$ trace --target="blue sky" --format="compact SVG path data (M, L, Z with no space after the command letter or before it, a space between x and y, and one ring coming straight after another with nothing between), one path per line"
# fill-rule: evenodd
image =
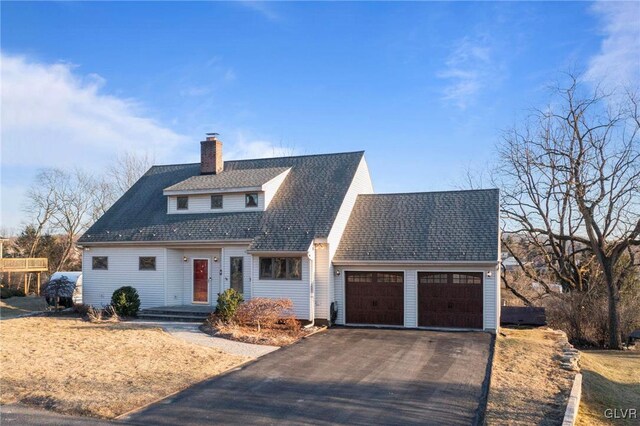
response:
M502 131L525 117L530 108L543 106L548 101L548 87L562 70L579 69L591 80L637 81L640 74L640 3L548 3L383 3L259 3L251 2L33 3L1 2L2 103L1 229L17 229L26 218L22 210L24 191L40 167L76 165L99 174L119 151L153 154L156 163L196 162L204 132L219 131L228 158L365 150L376 192L403 192L460 188L466 169L483 170L494 162L494 149Z

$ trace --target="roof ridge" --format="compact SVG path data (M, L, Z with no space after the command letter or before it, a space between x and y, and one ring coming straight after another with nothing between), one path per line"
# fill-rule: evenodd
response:
M276 159L299 158L316 157L323 156L327 156L342 155L351 154L364 153L364 150L357 151L341 152L332 153L316 154L312 154L292 156L269 157L249 159L229 160L224 162L240 162L249 161L272 160Z
M393 193L384 193L362 194L357 195L359 196L385 196L408 195L430 194L445 193L449 193L472 192L480 192L499 191L499 188L487 188L485 189L477 189L455 190L426 191L403 192Z
M269 157L247 159L229 160L225 160L224 163L231 163L251 161L272 160L276 159L297 158L317 157L322 156L332 156L337 155L356 154L360 153L364 154L366 150L360 150L358 151L338 152L334 153L314 154L291 156ZM184 163L162 164L154 164L149 168L161 167L182 166L186 166L199 165L199 162L195 162L191 163Z

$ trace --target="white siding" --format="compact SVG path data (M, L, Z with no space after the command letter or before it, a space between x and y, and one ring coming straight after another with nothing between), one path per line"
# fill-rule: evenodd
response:
M322 319L329 319L329 312L330 300L332 300L332 294L330 294L330 282L329 252L328 247L325 243L321 245L316 245L315 254L315 269L314 273L315 279L315 318Z
M168 214L175 214L210 213L222 213L246 211L261 211L265 209L265 194L262 192L258 192L258 207L245 207L245 193L227 193L223 194L223 209L211 209L211 194L201 195L188 195L188 209L182 210L177 210L177 196L168 196Z
M338 247L341 238L357 198L358 194L369 194L373 193L373 187L368 168L365 158L363 157L358 167L353 180L347 192L328 236L327 241L329 243L330 259L332 259Z
M483 307L484 329L498 331L500 310L500 294L499 281L497 280L498 274L498 268L492 269L492 276L488 277L485 271L484 276L484 298Z
M246 247L225 247L223 250L223 262L222 266L223 270L223 277L221 291L223 291L230 288L230 257L243 257L243 287L244 291L243 295L245 300L249 300L252 295L252 278L251 280L252 270L251 266L252 260L252 256L246 253L248 246Z
M185 303L185 294L184 273L185 263L183 260L183 250L173 249L166 249L166 263L167 265L165 277L166 276L167 289L166 294L166 305L180 305Z
M364 157L363 157L358 167L340 208L327 239L328 247L328 257L326 267L323 263L322 267L327 269L316 273L316 277L317 275L329 277L327 279L316 283L316 299L320 293L324 298L316 302L316 318L329 319L330 306L332 302L337 300L333 277L335 276L334 268L331 262L339 244L358 195L373 193L373 187L369 172L368 166ZM317 265L317 270L322 266Z
M414 269L405 269L404 292L405 297L404 302L404 323L405 327L417 327L417 271Z
M309 320L311 312L310 301L310 288L311 284L310 279L310 269L309 260L305 255L302 259L302 280L259 280L259 256L253 256L252 269L252 297L262 297L278 299L291 299L294 305L294 312L297 318L302 319Z
M86 305L101 306L109 304L114 291L123 286L131 286L137 289L141 300L141 308L165 305L165 270L166 264L164 248L146 248L142 247L130 248L116 248L93 247L83 251L83 300ZM156 256L156 271L139 271L139 256ZM92 256L108 256L108 270L92 270Z
M280 186L288 175L290 168L288 170L282 173L268 182L263 185L262 187L264 191L264 203L265 209L267 208L277 192Z
M404 305L405 327L417 327L417 273L424 271L433 271L454 272L458 271L469 272L483 272L483 330L495 332L499 323L499 287L496 279L498 270L496 266L442 266L425 264L424 266L413 266L400 267L396 265L385 266L375 265L337 266L333 267L341 271L339 276L333 275L336 302L338 310L337 324L345 324L344 274L348 271L392 271L403 270L405 274L405 301ZM491 277L487 276L487 272L491 272Z

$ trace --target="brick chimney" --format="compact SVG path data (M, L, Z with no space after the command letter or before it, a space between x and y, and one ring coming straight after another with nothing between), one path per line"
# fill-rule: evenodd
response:
M205 141L201 141L201 175L216 174L223 172L222 146L222 142L216 139L217 133L208 133Z

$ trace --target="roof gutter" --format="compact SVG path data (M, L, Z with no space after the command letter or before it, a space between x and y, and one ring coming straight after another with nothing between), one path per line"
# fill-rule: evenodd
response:
M193 195L208 194L217 193L215 194L224 193L232 193L255 192L264 191L263 186L253 186L251 187L222 188L203 189L185 190L163 190L163 195L167 196L178 195Z
M77 244L80 247L112 246L150 246L182 246L186 245L197 246L202 246L238 244L247 244L252 242L252 239L228 239L224 240L189 240L153 241L114 241L92 242L81 242Z
M496 266L499 262L498 260L492 261L440 261L418 260L337 260L335 259L331 262L335 265L438 265L442 266L449 265L471 265L492 266Z
M247 250L248 254L256 255L275 256L307 256L308 252L306 251L276 251L272 250L268 251L262 250Z

